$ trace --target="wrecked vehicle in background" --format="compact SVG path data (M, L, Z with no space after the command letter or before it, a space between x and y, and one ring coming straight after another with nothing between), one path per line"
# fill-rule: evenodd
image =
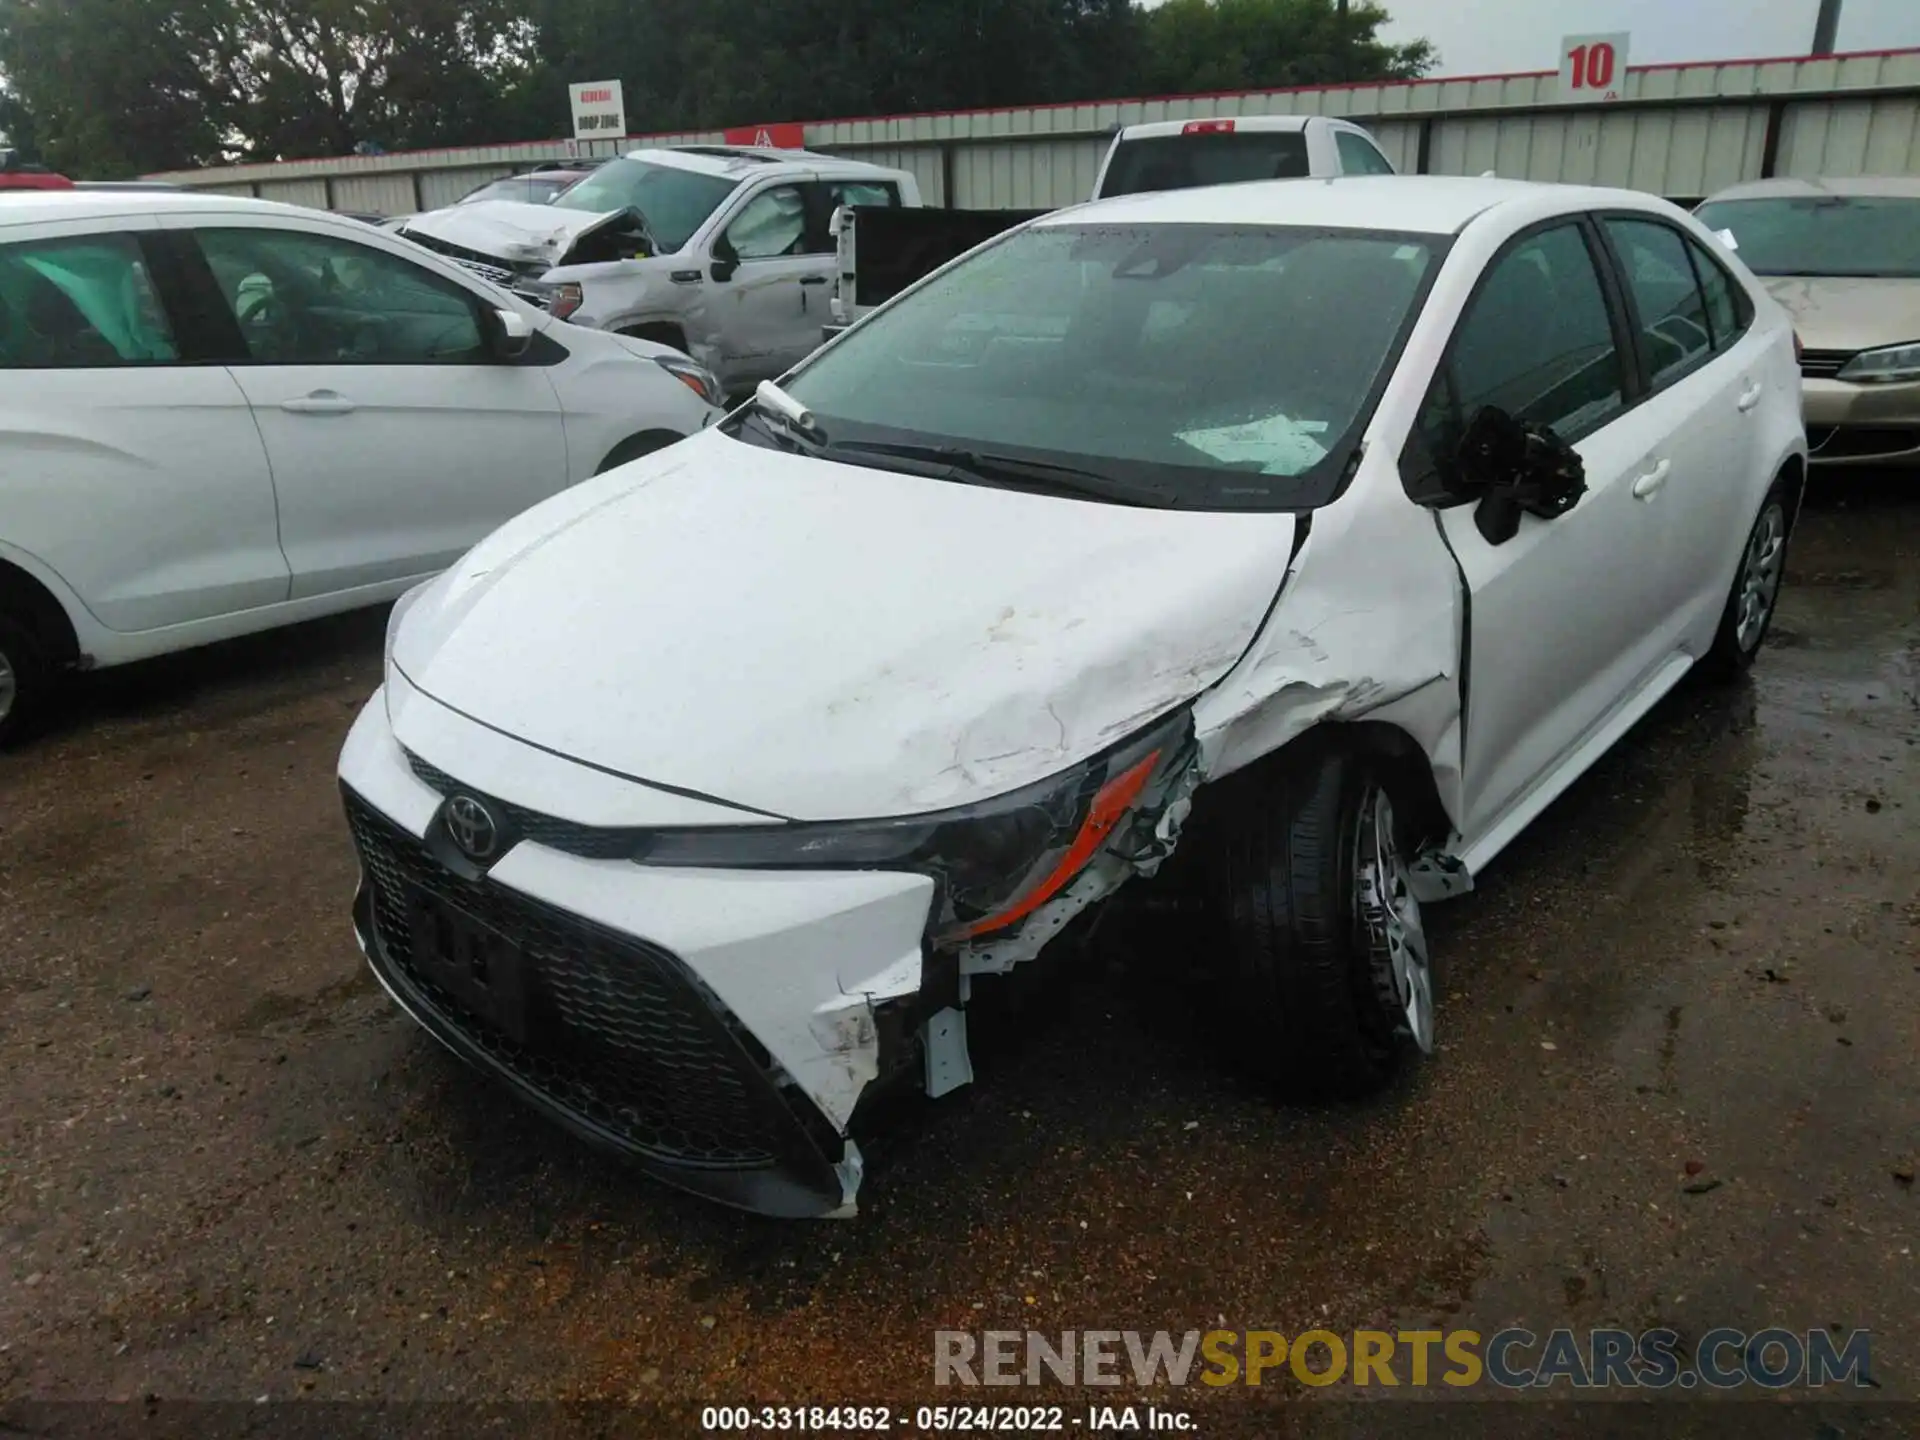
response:
M395 607L383 687L352 728L339 768L362 873L354 927L382 983L428 1031L564 1125L689 1191L779 1216L850 1213L862 1175L856 1134L873 1099L903 1080L937 1096L969 1080L966 1015L974 987L1036 959L1069 922L1134 877L1177 870L1210 901L1219 963L1234 1057L1290 1091L1372 1092L1433 1045L1435 999L1421 905L1457 893L1696 662L1737 672L1765 639L1806 467L1791 330L1778 306L1681 211L1642 194L1485 180L1361 178L1134 196L1040 219L927 278L702 436L536 507Z
M414 217L401 233L576 325L612 331L678 348L715 373L733 391L781 374L818 347L836 265L828 221L840 205L919 206L918 186L909 173L823 154L714 145L636 150L602 165L546 204L480 200Z

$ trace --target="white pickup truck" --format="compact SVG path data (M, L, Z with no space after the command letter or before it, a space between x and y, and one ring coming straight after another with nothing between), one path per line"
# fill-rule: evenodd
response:
M1397 173L1368 132L1353 122L1321 116L1270 115L1179 120L1131 125L1118 130L1104 158L1090 199L1254 180ZM998 233L1048 212L1035 210L981 210L848 206L835 212L831 224L840 263L825 334L829 337L933 270Z

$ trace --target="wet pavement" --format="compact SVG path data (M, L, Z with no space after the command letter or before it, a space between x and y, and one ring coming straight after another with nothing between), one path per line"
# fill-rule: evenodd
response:
M669 1194L582 1149L471 1076L399 1015L367 975L346 924L354 870L331 772L350 717L376 683L384 614L354 616L90 680L71 719L0 767L0 1406L55 1400L609 1400L581 1425L641 1417L632 1433L693 1434L712 1403L1035 1401L1039 1392L935 1392L931 1361L935 1329L1476 1329L1670 1325L1687 1343L1715 1327L1872 1330L1873 1411L1792 1434L1920 1433L1920 1374L1920 1214L1913 1179L1920 1107L1920 487L1875 479L1832 486L1798 533L1776 633L1751 679L1726 689L1689 681L1503 856L1473 896L1430 913L1441 971L1443 1052L1406 1086L1364 1107L1282 1107L1234 1079L1219 1054L1220 993L1174 927L1123 924L1023 1013L979 1026L978 1084L942 1102L912 1106L872 1160L858 1221L783 1226ZM1266 1388L1123 1394L1193 1411L1205 1433L1401 1433L1441 1406L1356 1404L1351 1386L1313 1391L1275 1372ZM534 1432L530 1410L499 1433Z

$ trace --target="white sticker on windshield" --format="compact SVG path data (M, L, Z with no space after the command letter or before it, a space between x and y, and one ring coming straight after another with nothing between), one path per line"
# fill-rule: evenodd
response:
M1730 250L1735 251L1739 248L1734 232L1730 229L1721 229L1714 232L1717 238Z
M1326 456L1326 448L1312 437L1328 429L1325 421L1297 421L1285 415L1276 415L1238 425L1179 433L1177 438L1213 459L1228 464L1259 463L1266 474L1301 475Z

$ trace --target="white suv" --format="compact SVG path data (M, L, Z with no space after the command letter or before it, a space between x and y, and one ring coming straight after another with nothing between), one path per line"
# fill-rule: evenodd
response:
M401 232L575 323L669 344L702 362L734 390L784 373L820 343L837 267L829 221L841 205L918 207L918 186L911 173L811 152L716 146L637 150L606 164L546 205L480 201L414 217Z
M575 482L700 430L716 417L717 383L690 360L655 345L564 327L464 271L370 226L303 208L197 194L55 193L9 200L0 221L0 742L31 720L63 668L111 665L389 599L448 564L502 521Z

